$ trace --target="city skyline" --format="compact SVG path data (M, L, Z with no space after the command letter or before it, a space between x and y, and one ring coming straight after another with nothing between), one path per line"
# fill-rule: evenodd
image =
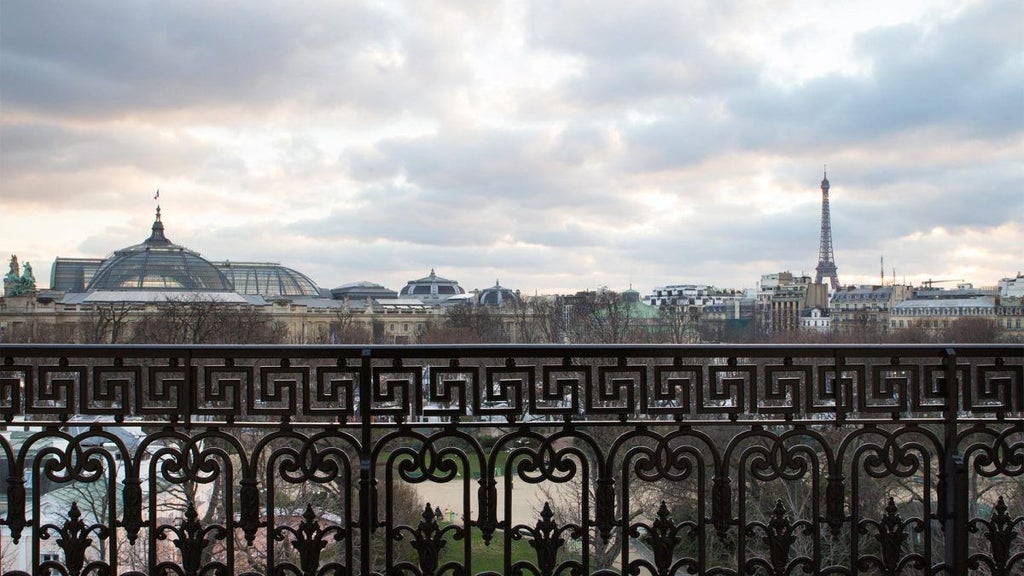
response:
M1024 7L1018 2L793 3L769 7L749 2L681 6L674 2L601 5L505 3L456 5L312 3L284 14L264 2L57 6L5 1L0 29L0 254L32 262L41 287L47 285L54 257L101 257L147 237L158 190L168 237L210 259L275 261L305 273L325 289L366 279L396 289L434 269L469 290L501 284L531 294L633 286L641 292L673 283L705 283L727 288L753 287L762 274L784 271L812 275L817 261L823 164L828 164L835 262L841 284L878 283L881 255L887 280L959 279L987 286L1024 268L1024 64L1021 35Z

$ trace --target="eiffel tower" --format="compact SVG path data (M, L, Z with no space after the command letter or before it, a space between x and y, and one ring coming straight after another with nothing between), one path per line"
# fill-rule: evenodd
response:
M838 291L839 285L837 274L837 267L834 261L830 216L829 199L829 191L830 185L825 170L824 177L821 183L822 197L821 222L821 229L819 255L819 259L816 269L815 283L821 284L824 278L828 278L832 289Z

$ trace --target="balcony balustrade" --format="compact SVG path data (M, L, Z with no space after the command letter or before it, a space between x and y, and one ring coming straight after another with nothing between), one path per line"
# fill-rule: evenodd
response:
M355 347L45 346L4 344L0 350L0 571L6 574L113 575L117 574L325 576L383 574L409 575L783 574L1024 574L1024 347L1018 345L936 346L389 346Z

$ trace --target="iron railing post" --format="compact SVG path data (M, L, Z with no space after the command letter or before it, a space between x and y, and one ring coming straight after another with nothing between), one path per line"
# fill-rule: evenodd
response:
M955 349L949 348L944 352L946 403L944 413L944 444L943 467L940 478L941 493L943 503L942 516L944 539L944 558L947 570L950 574L966 574L968 555L968 520L969 513L965 463L963 456L958 450L958 421L960 398L957 376L957 355Z
M373 489L371 468L372 450L371 418L372 390L372 349L364 348L361 353L361 362L358 387L361 424L361 441L359 459L360 464L359 481L359 504L360 558L361 574L368 576L372 573L371 551L373 526L375 515L373 509L375 503L371 493Z
M192 349L185 350L183 371L184 379L183 393L184 397L182 400L184 426L186 430L190 429L192 424L193 414L198 408L197 400L198 396L198 383L194 377L199 374L193 374L193 360Z

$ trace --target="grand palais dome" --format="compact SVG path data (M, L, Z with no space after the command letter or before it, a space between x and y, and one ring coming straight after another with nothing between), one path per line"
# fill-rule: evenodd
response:
M212 264L197 253L172 243L165 237L158 207L150 237L140 244L118 250L99 267L88 286L86 291L129 291L148 290L164 292L171 291L210 292L233 292L233 287L225 276Z

